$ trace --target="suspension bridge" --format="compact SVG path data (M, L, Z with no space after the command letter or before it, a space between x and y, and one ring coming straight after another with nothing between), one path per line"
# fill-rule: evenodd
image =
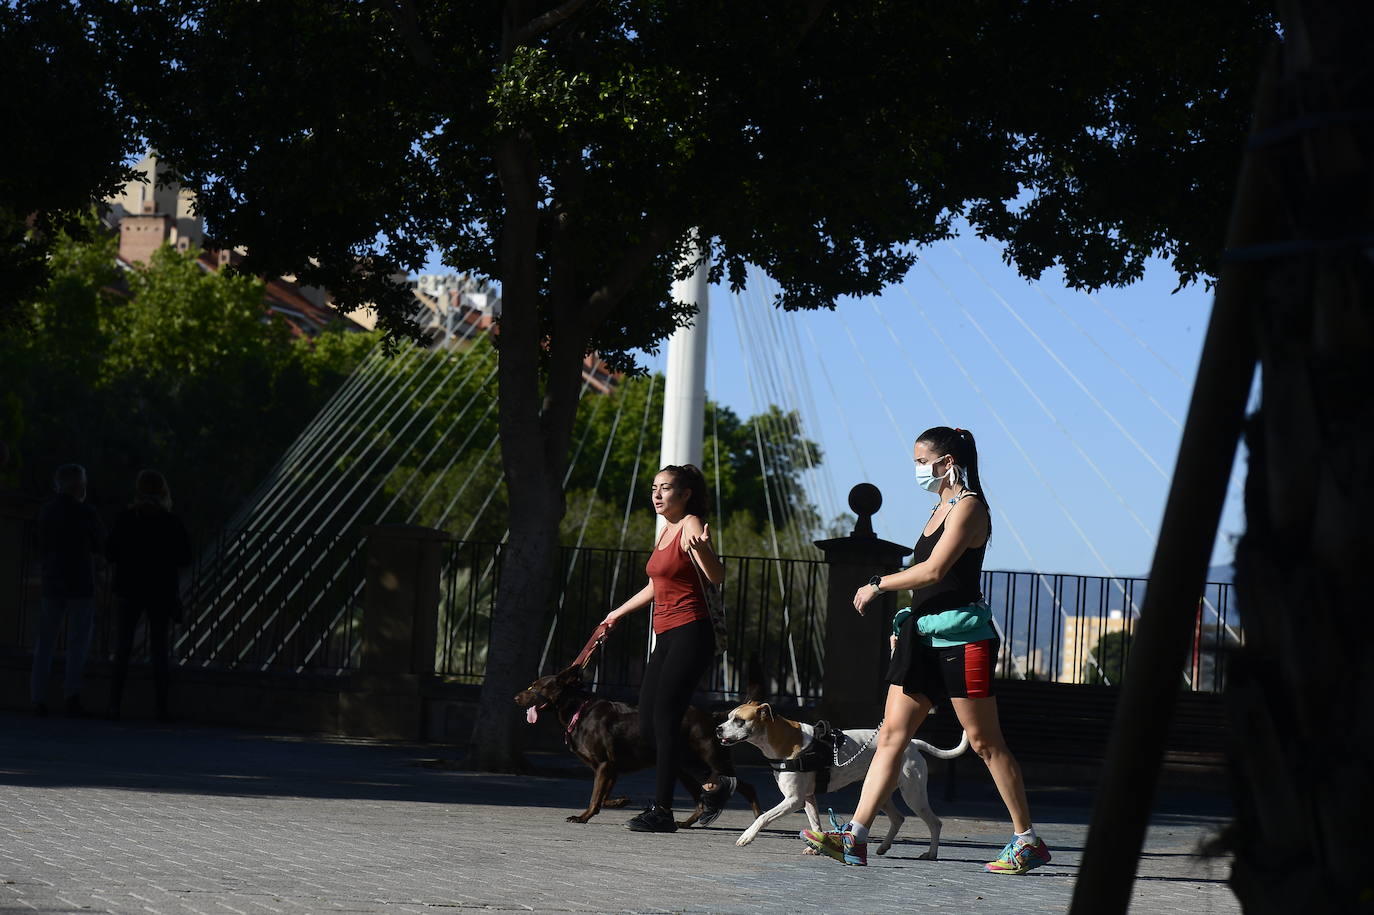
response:
M563 484L579 495L570 501L559 602L545 625L543 663L560 660L618 596L637 587L647 544L641 486L662 461L691 459L703 465L718 497L745 450L763 484L764 540L759 555L733 557L734 606L747 609L739 643L762 651L777 688L802 700L814 693L825 660L820 631L825 572L812 540L848 529L843 493L862 479L881 484L890 507L879 519L893 539L911 542L925 512L907 479L911 441L929 424L975 428L995 523L984 586L1004 628L1003 676L1111 683L1120 676L1125 657L1098 657L1107 636L1129 633L1147 583L1138 574L1148 563L1189 384L1176 341L1141 332L1140 312L1118 314L1111 295L1072 292L1010 276L965 242L950 243L920 261L905 285L880 298L846 303L832 313L790 314L772 308L770 282L761 274L738 296L717 290L692 342L676 367L647 359L663 376L622 380L609 394L593 359L584 375L578 428ZM419 525L446 532L453 546L446 559L437 668L459 677L479 678L504 529L491 323L473 319L429 347L370 353L280 460L220 539L201 559L195 613L173 647L183 665L343 670L357 665L364 529L379 524ZM1196 688L1216 688L1216 650L1241 639L1225 580L1201 594L1194 661L1185 677ZM722 410L749 416L750 443L721 440ZM695 445L670 405L679 401L700 412ZM632 683L638 663L630 656L611 663L610 679ZM723 664L715 686L729 693L737 675ZM733 554L727 526L717 523L719 552ZM1201 329L1207 306L1194 295L1194 323ZM715 399L683 390L683 373ZM705 298L703 280L682 299ZM1134 543L1137 566L1120 567Z

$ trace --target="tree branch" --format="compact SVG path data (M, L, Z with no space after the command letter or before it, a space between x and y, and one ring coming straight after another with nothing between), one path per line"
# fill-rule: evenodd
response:
M431 77L440 97L450 105L453 112L475 111L476 101L472 94L462 92L440 64L431 44L426 38L420 24L419 16L412 0L393 0L387 6L394 26L414 62L419 69Z
M806 6L805 13L791 46L791 51L794 52L798 49L818 20L828 4L828 0L812 0Z
M651 222L643 238L630 249L611 273L607 281L589 296L583 309L582 322L584 327L595 328L604 322L646 268L672 238L672 230L667 221L660 219Z
M540 34L562 23L572 16L585 4L587 0L566 0L561 5L539 16L517 29L513 37L512 47L517 47L525 44Z
M394 24L418 65L423 69L430 72L436 72L438 68L432 49L425 40L420 30L418 16L412 0L394 0L389 5L389 11Z

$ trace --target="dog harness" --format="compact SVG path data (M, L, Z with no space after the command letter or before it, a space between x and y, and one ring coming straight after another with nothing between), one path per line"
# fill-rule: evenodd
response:
M566 727L564 736L565 744L571 752L573 750L572 741L572 736L580 720L580 718L587 706L595 700L595 697L588 697L579 706Z
M814 772L816 776L815 794L825 793L828 789L831 768L838 755L839 748L844 739L843 733L834 729L825 720L819 720L813 727L813 740L801 753L794 757L779 759L765 758L771 769L777 772Z

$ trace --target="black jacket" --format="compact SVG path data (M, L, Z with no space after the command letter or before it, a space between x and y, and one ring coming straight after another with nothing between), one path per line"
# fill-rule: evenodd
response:
M98 514L93 508L65 493L56 496L41 508L38 520L39 547L42 563L42 589L44 597L90 598L94 596L94 576L93 553L99 549L101 530Z
M114 567L112 590L117 596L152 612L179 613L179 570L191 563L192 555L188 534L180 519L160 507L144 504L125 509L118 515L107 540L105 554Z

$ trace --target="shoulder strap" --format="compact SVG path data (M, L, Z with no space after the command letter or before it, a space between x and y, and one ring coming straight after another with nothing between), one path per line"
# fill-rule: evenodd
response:
M704 591L715 586L706 575L699 561L692 549L683 550L688 556L695 570Z

